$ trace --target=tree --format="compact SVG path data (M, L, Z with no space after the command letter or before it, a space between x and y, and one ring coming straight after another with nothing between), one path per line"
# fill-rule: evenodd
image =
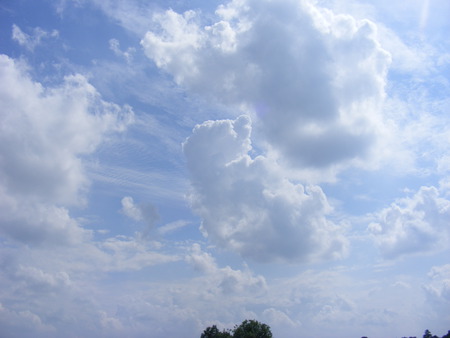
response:
M259 322L255 320L244 320L240 325L235 327L233 331L233 337L236 338L272 338L272 334L269 326L265 324Z
M423 338L439 338L438 336L434 335L432 335L430 331L427 328L424 333Z
M450 338L450 329L447 334L442 337L443 338Z
M211 326L213 327L207 327L201 335L201 338L225 338L232 337L230 333L227 331L219 331L219 330L216 325Z
M431 332L427 329L426 329L424 333L423 338L432 338Z
M221 331L214 325L205 329L200 338L272 338L272 334L269 326L263 323L261 323L255 320L244 320L240 325L236 325L233 330L225 330Z

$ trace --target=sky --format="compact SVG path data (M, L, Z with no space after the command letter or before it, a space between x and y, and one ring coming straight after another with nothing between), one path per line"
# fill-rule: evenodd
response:
M270 325L274 337L388 337L421 336L426 329L442 337L450 328L450 39L450 3L446 0L229 0L148 0L0 0L0 337L198 337L207 326L230 328L248 318Z

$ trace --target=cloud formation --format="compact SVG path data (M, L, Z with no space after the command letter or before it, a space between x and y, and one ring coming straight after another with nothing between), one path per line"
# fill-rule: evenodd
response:
M375 25L367 20L359 21L347 15L334 15L331 11L319 8L307 1L284 0L275 2L250 0L240 1L235 0L217 8L215 22L204 25L198 12L190 11L180 14L171 10L157 14L153 18L160 28L148 32L141 42L147 56L155 62L157 66L173 75L176 82L191 91L239 108L252 116L258 131L262 133L269 149L290 164L300 168L328 168L350 163L367 157L375 145L383 127L380 121L380 110L384 97L385 79L391 56L379 46Z
M82 239L84 235L90 235L69 217L67 206L82 205L89 182L85 174L82 158L92 153L109 133L123 130L132 119L132 110L103 101L93 86L81 75L66 76L62 85L50 88L33 81L24 69L24 65L4 55L0 55L0 100L2 104L2 122L0 128L0 221L2 233L18 240L31 243L45 241L70 243Z
M449 1L440 0L430 9L426 27L419 28L420 1L406 2L354 0L221 0L205 1L153 0L60 0L52 1L7 1L1 11L0 49L9 56L0 56L0 305L0 335L11 337L93 337L148 337L150 327L152 337L197 337L206 326L231 327L249 317L269 324L275 337L417 336L426 328L438 333L450 322L449 210L450 184L448 71L450 56L447 42ZM133 127L126 127L132 114L129 108L105 102L106 97L139 110ZM315 263L344 256L350 243L353 251L341 261ZM353 224L352 228L338 224L342 219ZM383 103L388 66L387 100ZM401 188L408 192L397 200ZM74 69L88 75L73 75ZM332 184L314 185L335 179ZM192 208L185 201L187 191ZM158 205L159 221L153 205Z
M32 35L29 35L22 31L20 27L14 24L12 27L12 39L16 41L20 45L24 47L30 51L32 51L41 43L43 39L52 38L56 38L59 36L59 32L56 30L51 31L53 32L48 32L44 30L39 27L34 28Z
M117 56L125 58L126 62L128 63L132 62L133 58L133 54L134 54L136 50L130 46L126 51L122 51L120 48L120 44L118 40L116 39L110 39L109 42L109 46L110 48Z
M207 285L211 288L210 293L214 288L214 294L218 295L223 294L230 296L237 294L242 294L246 292L250 294L258 293L266 291L267 287L265 279L263 276L254 276L250 270L235 270L228 266L221 268L218 267L213 257L208 253L203 251L198 243L192 245L190 254L186 256L186 261L190 264L197 270L205 274L202 278L205 279L205 285Z
M131 196L125 196L121 201L122 207L121 211L128 217L136 221L140 221L144 222L152 228L154 224L159 217L158 213L156 209L153 205L149 204L136 204Z
M195 127L193 134L186 141L183 146L191 176L192 188L190 199L193 208L202 218L202 231L214 244L236 251L244 257L260 261L308 261L316 259L340 258L345 252L347 244L341 228L326 218L332 209L320 187L316 186L304 186L290 181L284 177L281 169L276 163L265 157L259 156L253 159L248 155L251 148L251 121L247 116L241 116L235 120L209 121Z
M426 187L422 186L413 196L400 199L393 203L388 207L375 214L376 220L369 225L369 229L382 254L387 258L396 258L403 255L425 252L429 252L438 251L444 248L448 248L450 236L449 219L450 221L450 201L442 196L439 189L435 187Z

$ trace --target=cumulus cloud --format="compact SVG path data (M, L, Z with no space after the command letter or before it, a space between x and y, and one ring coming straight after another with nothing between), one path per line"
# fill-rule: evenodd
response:
M442 266L434 266L428 274L429 280L427 284L423 285L424 290L428 301L432 306L432 308L439 317L443 314L448 314L442 319L446 321L450 320L450 316L447 310L450 305L450 263Z
M21 281L22 284L26 284L26 287L34 289L36 291L45 293L46 292L54 292L63 289L71 284L70 276L65 272L61 271L57 273L49 273L38 268L31 266L19 266L16 272L14 277Z
M92 237L92 231L82 228L76 220L70 217L69 212L66 208L44 203L34 203L26 199L22 200L18 200L13 197L7 195L0 189L0 200L2 203L0 207L0 229L1 233L21 242L32 244L56 244L63 245L79 243Z
M86 176L82 158L92 153L109 133L123 130L132 119L132 110L103 101L93 86L81 75L66 76L61 85L50 88L32 80L26 71L24 65L4 55L0 55L0 94L2 121L0 128L0 221L2 233L18 240L31 243L47 240L68 243L79 240L89 233L80 227L76 221L69 216L67 206L82 205L89 183Z
M268 149L291 165L302 168L330 168L364 158L371 152L383 128L380 122L380 110L384 97L385 77L391 56L381 48L377 40L377 31L375 25L368 21L358 21L347 15L336 15L329 11L317 7L310 2L289 0L277 1L236 0L217 7L215 21L205 26L198 12L190 11L180 14L171 10L157 14L153 18L160 28L148 32L141 42L147 56L155 62L157 66L173 75L176 82L189 90L244 110L254 118L256 126L266 142Z
M195 127L193 134L184 143L183 148L191 175L192 189L190 200L193 208L202 218L201 230L214 243L221 247L233 250L245 257L260 261L305 261L341 257L346 251L347 243L343 236L342 229L326 218L332 209L320 187L297 184L286 179L278 165L266 157L260 156L253 159L248 155L251 148L251 121L247 116L241 116L235 120L209 121Z
M217 270L216 262L215 261L211 254L202 251L199 244L196 243L192 245L190 254L186 257L186 261L190 264L197 270L203 272L212 272Z
M42 43L42 39L52 38L56 38L59 36L59 32L56 30L51 31L53 32L48 32L44 30L39 27L35 27L31 35L27 34L21 30L20 26L13 24L12 29L12 39L16 41L20 45L31 51L35 50L35 47Z
M37 337L54 336L56 330L53 326L45 324L39 316L29 310L21 311L17 311L6 307L0 303L0 325L2 332L5 336L14 337L22 335L23 336L31 336L36 335Z
M248 269L242 270L235 270L228 266L223 268L219 268L211 254L203 251L198 243L194 243L191 248L191 252L186 257L186 261L197 270L205 274L202 278L204 281L206 286L212 294L218 295L225 294L229 296L237 294L238 295L248 292L251 294L263 292L267 289L265 278L262 276L254 276L252 272Z
M425 252L431 252L440 250L447 247L450 237L450 229L449 225L450 215L450 200L441 196L440 190L435 187L421 187L413 196L400 199L393 203L389 207L382 210L375 215L376 220L370 224L368 228L383 255L387 258L396 258L403 255Z
M142 221L144 217L143 216L142 209L135 205L134 201L132 197L126 196L121 201L122 207L121 211L128 217L136 221Z

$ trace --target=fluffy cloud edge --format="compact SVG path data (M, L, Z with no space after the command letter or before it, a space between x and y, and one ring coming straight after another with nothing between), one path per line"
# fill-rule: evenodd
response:
M79 243L91 237L91 231L82 228L80 224L69 216L69 207L85 205L86 201L85 197L90 183L85 171L84 158L92 154L101 143L112 133L123 131L133 120L133 112L129 106L122 107L102 100L100 95L83 75L67 75L61 84L51 87L47 87L32 79L26 68L26 64L4 55L0 55L0 98L3 104L3 119L0 129L0 187L2 232L6 237L27 243L66 244Z
M195 127L191 136L184 142L183 147L191 177L192 189L190 200L192 206L202 219L201 230L215 245L235 251L244 257L259 261L289 261L296 262L335 259L344 257L348 249L348 242L344 235L344 228L335 224L327 218L333 210L320 186L305 186L288 180L283 174L282 168L275 161L261 155L254 158L250 158L251 144L251 121L246 115L233 120L208 121Z
M450 216L450 201L445 196L445 186L440 187L428 186L421 186L412 196L399 199L394 202L388 207L383 209L373 215L375 220L369 224L368 230L383 256L388 259L395 259L404 256L422 253L429 253L438 252L449 248L450 230L449 224Z
M193 10L179 14L171 10L156 14L153 19L159 28L147 32L141 43L147 55L160 68L172 75L176 82L190 91L235 107L251 115L262 139L260 146L265 146L287 164L303 171L306 167L324 173L337 172L349 166L374 166L383 152L379 152L386 128L381 121L381 110L385 95L386 74L390 63L390 55L382 49L377 39L376 25L367 20L357 20L347 15L336 15L307 1L301 2L285 1L274 4L267 1L231 1L216 10L216 21L203 27L201 15Z

